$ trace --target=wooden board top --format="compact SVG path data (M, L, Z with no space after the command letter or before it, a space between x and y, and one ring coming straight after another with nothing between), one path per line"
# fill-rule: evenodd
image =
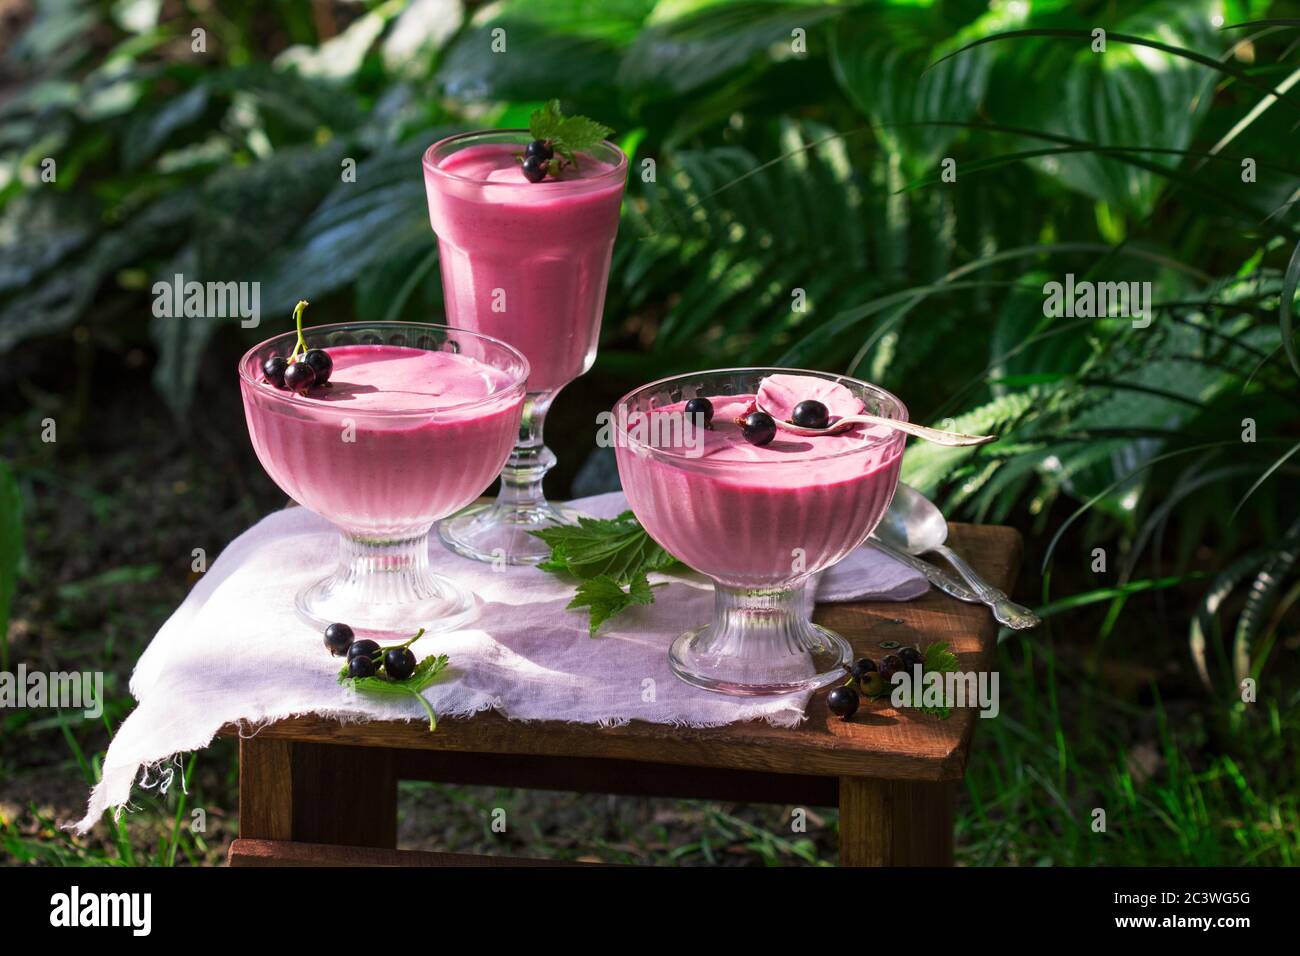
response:
M363 746L564 757L615 758L648 762L824 776L860 776L901 780L932 781L961 779L978 715L974 709L955 709L946 720L910 709L898 711L887 703L864 700L856 715L846 723L827 712L825 691L813 696L805 722L795 728L779 728L759 720L700 730L634 721L625 726L604 728L591 724L513 721L493 712L468 718L440 720L437 732L431 734L422 720L346 723L309 715L280 721L259 730L258 737ZM986 607L961 603L933 590L912 602L868 602L819 605L814 620L842 634L854 647L857 656L883 657L882 640L926 646L935 641L949 642L963 672L990 670L998 627ZM952 524L948 543L967 558L991 583L1009 592L1020 564L1022 547L1019 534L1010 527ZM228 724L222 735L236 735L239 728Z

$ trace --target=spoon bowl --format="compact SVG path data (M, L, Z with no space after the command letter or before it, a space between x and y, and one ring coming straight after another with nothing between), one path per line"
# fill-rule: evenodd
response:
M946 545L948 526L942 512L922 494L906 484L898 482L890 505L873 534L887 545L914 556L935 552L945 558L975 592L976 596L991 608L995 617L1000 623L1017 630L1034 627L1041 621L1032 611L1010 600L1006 594L988 583L958 554Z
M899 482L889 508L875 530L875 534L888 544L905 552L918 556L945 544L948 534L948 526L942 512L922 494L906 484Z

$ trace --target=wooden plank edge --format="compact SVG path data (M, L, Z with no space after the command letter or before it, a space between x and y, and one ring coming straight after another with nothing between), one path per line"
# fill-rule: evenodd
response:
M591 863L409 850L380 849L338 845L240 838L233 841L228 852L228 864L232 867L483 867L495 868L516 867L580 866L603 865Z

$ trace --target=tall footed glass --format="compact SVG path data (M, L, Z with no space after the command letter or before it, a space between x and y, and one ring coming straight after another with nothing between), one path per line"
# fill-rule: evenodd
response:
M421 626L431 633L465 626L477 614L473 595L428 567L428 534L433 524L476 498L489 486L509 454L521 417L529 364L516 349L487 336L445 326L403 322L355 322L303 329L306 347L324 349L334 364L327 384L299 394L276 387L263 375L263 363L273 355L289 356L298 334L289 332L256 345L240 361L239 372L249 434L260 463L278 486L294 500L331 521L340 531L336 569L300 592L294 601L299 618L319 629L335 622L348 623L358 635L385 640L409 635Z
M906 407L890 393L862 381L828 373L768 368L720 370L686 374L651 383L629 393L615 406L615 447L620 478L631 507L643 527L666 550L715 582L714 619L679 636L670 647L669 666L682 681L711 690L741 696L777 695L810 690L841 680L853 654L844 638L810 621L811 597L804 592L811 576L833 565L863 543L885 512L896 486L904 443L903 434L886 428L858 426L841 435L807 438L780 431L763 447L746 441L736 420L749 412L760 387L765 388L763 406L773 410L783 395L788 406L803 399L822 400L838 415L863 412L905 421ZM684 411L687 400L706 397L713 412L710 428L698 429Z
M445 305L450 324L490 334L512 344L528 358L531 367L527 399L515 446L501 474L501 487L496 501L470 508L439 524L440 537L453 551L478 560L531 565L543 559L550 550L528 532L576 520L573 511L546 502L541 483L557 459L544 443L542 426L558 390L590 369L596 353L609 269L627 170L627 157L608 141L578 156L578 168L533 184L523 177L518 158L531 138L526 130L497 130L463 134L440 141L426 151L423 162L431 224L438 237Z

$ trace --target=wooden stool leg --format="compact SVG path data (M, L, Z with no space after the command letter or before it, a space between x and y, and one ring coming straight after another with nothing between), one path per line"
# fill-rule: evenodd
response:
M255 737L239 739L239 833L241 838L279 840L292 840L293 813L292 760L293 743L282 740L259 739Z
M383 848L396 847L396 777L391 750L252 738L240 740L240 839L260 839Z
M914 783L841 776L839 786L840 828L840 865L845 866L950 866L953 862L954 789L952 783Z

